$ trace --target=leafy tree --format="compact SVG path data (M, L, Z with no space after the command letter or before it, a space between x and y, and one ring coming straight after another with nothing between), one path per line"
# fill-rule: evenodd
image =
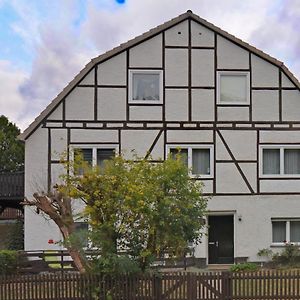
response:
M205 212L207 200L202 196L202 182L191 179L181 157L177 155L176 159L171 158L156 164L150 163L146 160L137 158L133 161L125 160L122 156L118 156L106 162L102 171L95 168L86 168L82 176L74 176L68 177L68 184L73 198L81 198L87 205L85 211L86 215L90 218L90 222L93 229L92 240L95 246L100 247L104 256L124 250L139 263L142 271L148 266L152 258L167 253L171 255L182 255L186 249L188 241L200 242L203 224L202 219Z
M35 207L53 220L59 228L64 239L64 243L79 271L83 273L87 271L100 269L106 273L110 268L118 273L127 273L130 265L127 258L132 258L138 265L137 267L144 271L150 263L152 259L165 253L172 255L181 255L186 251L188 241L200 242L203 225L202 219L206 209L206 200L202 195L202 182L190 179L186 166L179 154L175 159L169 158L159 163L154 164L144 159L126 160L121 156L117 156L105 162L103 169L93 168L77 157L74 163L66 163L66 167L70 172L62 176L63 184L55 187L55 193L48 195L35 193L33 199L26 199L23 204ZM88 216L92 229L91 240L93 245L101 249L101 258L95 261L94 268L86 260L80 246L74 240L74 222L73 207L74 201L81 201L85 203L84 215ZM125 251L128 256L118 259L118 251Z
M20 133L20 129L14 124L10 122L5 116L1 115L0 118L0 172L7 172L20 171L24 169L24 145L21 141L17 140L17 137Z

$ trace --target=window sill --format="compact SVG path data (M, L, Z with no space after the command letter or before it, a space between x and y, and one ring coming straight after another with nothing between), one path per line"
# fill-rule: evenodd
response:
M250 106L250 102L223 102L219 101L218 103L217 101L217 105L222 106Z
M277 175L273 174L264 174L262 175L261 173L260 178L261 179L298 179L300 178L300 174L275 174Z
M294 243L288 242L290 243L273 243L269 246L272 248L283 248L287 246L287 245L291 245L291 244L296 246L300 246L300 242L292 242Z
M146 104L158 105L163 104L163 101L161 100L129 100L128 103L131 104L143 104L148 105Z

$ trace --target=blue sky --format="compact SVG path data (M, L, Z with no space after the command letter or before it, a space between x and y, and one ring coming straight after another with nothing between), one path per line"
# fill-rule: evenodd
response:
M300 79L300 0L189 0L51 0L0 0L0 114L5 114L22 129L26 128L41 111L88 62L94 57L190 9L195 13L218 26L284 62L296 76Z

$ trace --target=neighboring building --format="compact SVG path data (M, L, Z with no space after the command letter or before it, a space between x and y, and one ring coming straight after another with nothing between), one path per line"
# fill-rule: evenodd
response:
M12 172L10 173L0 173L0 249L6 249L9 245L9 240L11 240L11 235L14 231L15 225L17 221L23 221L23 207L20 203L24 200L24 172Z
M124 152L129 159L134 148L139 156L145 156L148 150L154 160L167 157L168 153L180 147L188 156L188 166L192 168L192 175L205 183L204 194L212 196L208 204L208 237L204 236L202 244L196 247L195 255L203 263L229 263L247 258L251 261L258 261L257 253L259 249L273 247L278 250L287 242L300 242L300 83L282 63L202 19L190 11L92 60L49 105L25 131L20 137L26 143L25 168L25 193L28 198L38 190L49 190L63 171L59 154L67 149L82 148L86 160L98 165L115 150ZM48 239L60 240L60 234L55 226L27 207L25 213L25 246L27 250L54 248L59 246L48 245Z

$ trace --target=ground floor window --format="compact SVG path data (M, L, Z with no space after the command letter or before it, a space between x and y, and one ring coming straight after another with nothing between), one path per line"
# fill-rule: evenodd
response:
M300 243L300 218L298 219L276 219L272 220L272 243L278 244L287 243Z

